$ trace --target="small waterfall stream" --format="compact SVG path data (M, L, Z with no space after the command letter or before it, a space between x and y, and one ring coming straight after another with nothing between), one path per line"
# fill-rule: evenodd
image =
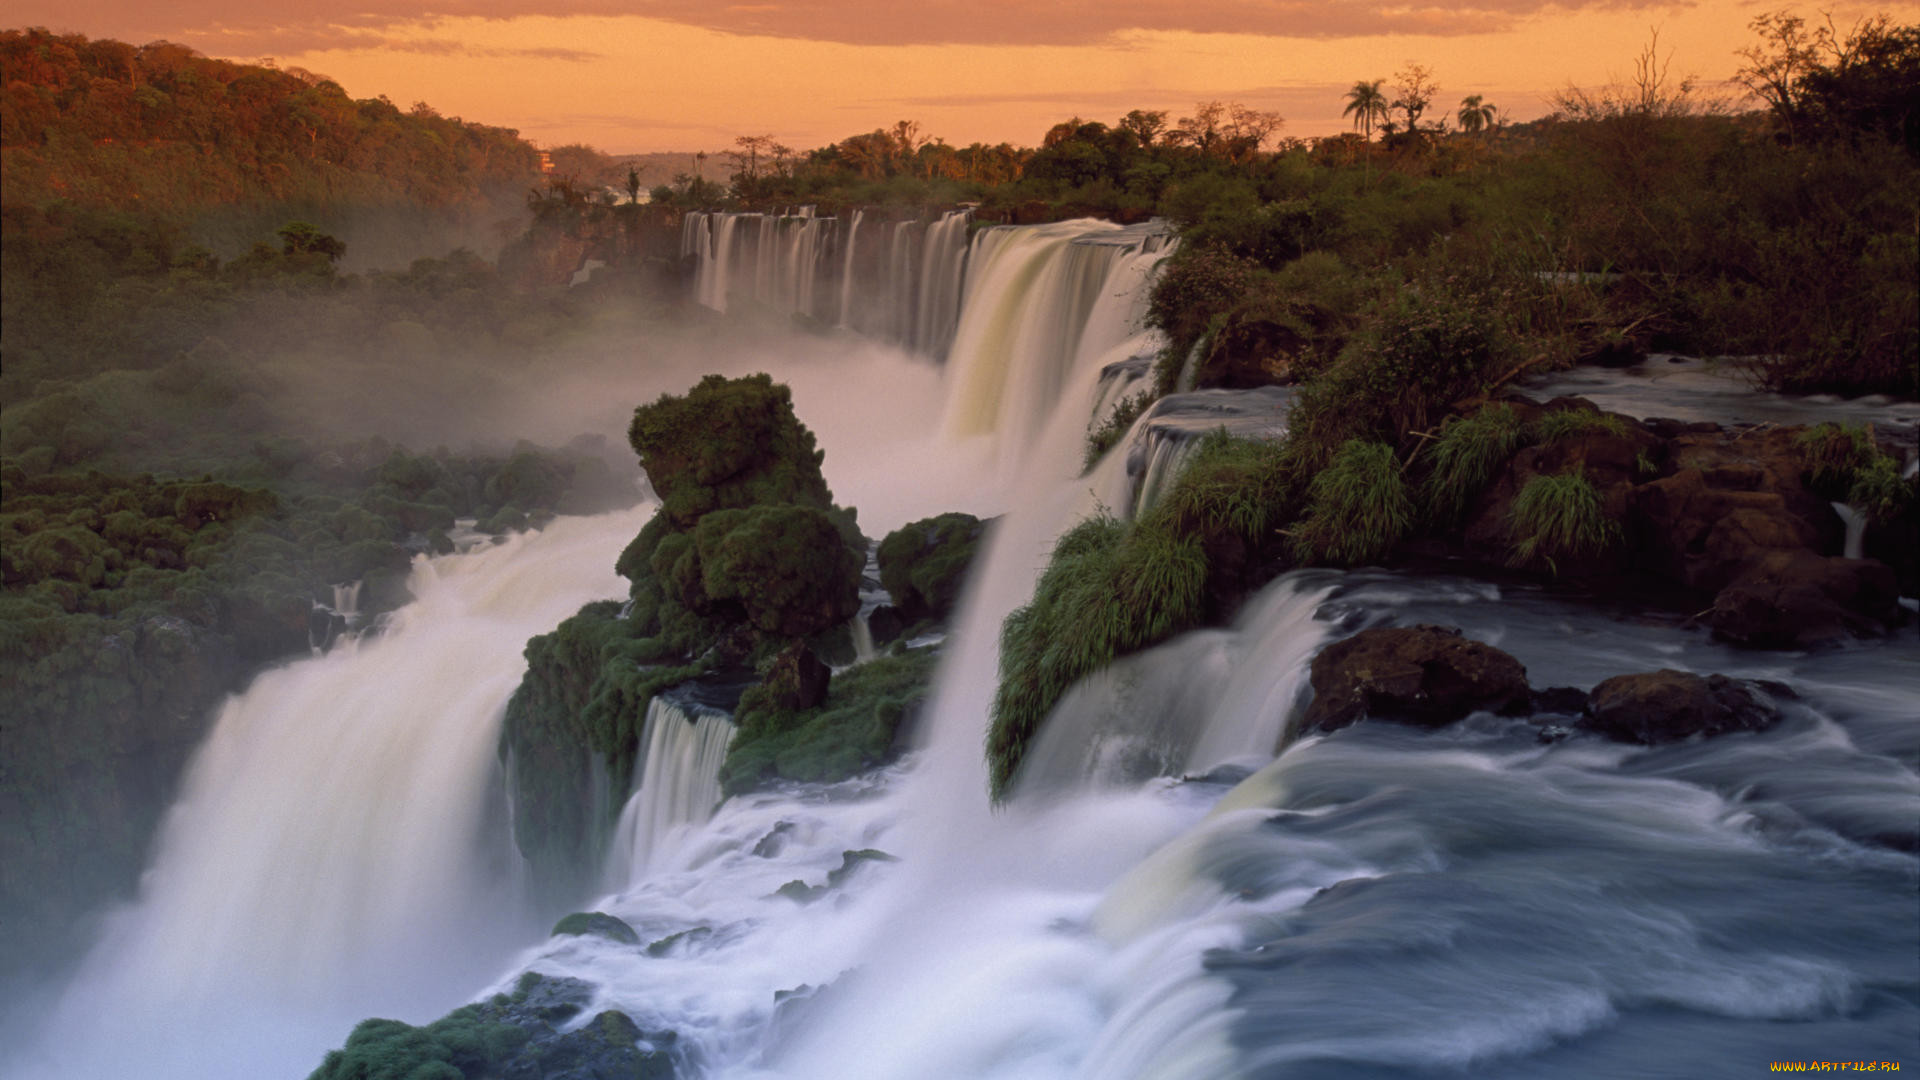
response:
M637 784L622 809L604 871L610 888L617 888L647 872L655 852L674 840L674 834L704 825L721 799L720 770L736 728L726 713L690 702L680 703L658 695L649 704L640 738L642 756Z

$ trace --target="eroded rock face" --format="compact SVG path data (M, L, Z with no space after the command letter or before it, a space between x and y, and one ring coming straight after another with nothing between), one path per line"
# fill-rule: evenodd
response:
M1716 675L1706 677L1670 669L1618 676L1602 681L1592 690L1583 727L1617 741L1648 745L1673 742L1697 736L1712 736L1734 731L1762 730L1779 720L1778 709L1764 693L1752 685Z
M1513 657L1486 644L1463 638L1457 629L1424 625L1363 631L1322 651L1313 661L1311 679L1315 695L1301 726L1304 732L1331 732L1365 717L1394 720L1426 727L1439 727L1481 710L1513 714L1528 711L1531 698L1524 667Z

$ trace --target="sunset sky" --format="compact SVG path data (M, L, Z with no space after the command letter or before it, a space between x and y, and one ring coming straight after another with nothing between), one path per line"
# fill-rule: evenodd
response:
M1782 5L1715 0L1673 5L1635 0L1437 0L1428 4L1370 0L1068 0L1059 4L996 0L777 0L729 4L696 0L300 0L278 3L217 0L3 0L0 22L142 42L166 38L219 58L266 58L332 76L357 98L384 94L404 107L422 99L447 114L513 127L544 146L583 141L610 152L723 149L738 135L767 133L802 150L908 118L952 144L1007 141L1031 145L1055 122L1074 115L1111 122L1130 108L1166 109L1176 118L1204 99L1236 101L1286 116L1285 135L1313 136L1345 129L1341 95L1359 78L1388 78L1412 60L1431 66L1449 113L1466 94L1482 94L1518 121L1543 115L1554 89L1624 79L1655 28L1673 78L1693 74L1711 91L1732 75L1752 17ZM1830 8L1841 29L1874 10L1903 22L1920 21L1920 3Z

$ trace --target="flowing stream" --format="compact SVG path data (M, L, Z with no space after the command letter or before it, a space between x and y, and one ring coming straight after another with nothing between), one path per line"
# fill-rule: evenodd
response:
M1033 749L1008 806L989 807L982 750L1004 617L1029 599L1055 537L1088 514L1140 506L1213 421L1269 432L1283 404L1272 393L1169 398L1084 476L1079 469L1091 412L1157 344L1138 319L1163 237L1096 222L981 231L966 245L964 222L836 224L806 214L689 216L702 303L742 294L848 326L864 318L847 287L868 263L918 267L894 340L947 358L942 371L902 351L774 370L827 451L827 478L871 535L944 508L1000 513L955 618L914 752L892 768L835 785L795 785L718 803L713 778L731 726L713 710L662 699L648 716L646 758L608 858L606 895L580 900L635 927L639 948L585 935L545 939L520 911L492 751L523 643L588 601L624 591L610 565L646 512L559 523L496 548L417 564L413 603L384 635L264 674L229 704L195 763L137 903L116 918L34 1049L7 1069L10 1076L299 1077L366 1015L424 1021L535 970L590 980L598 1008L621 1008L648 1031L672 1029L682 1075L730 1078L1127 1078L1752 1075L1774 1060L1899 1060L1920 1045L1920 869L1912 837L1920 806L1920 651L1909 637L1818 655L1735 652L1694 631L1536 589L1378 572L1291 572L1252 599L1234 626L1189 634L1112 666L1067 694ZM1773 731L1643 751L1583 738L1548 741L1528 722L1481 715L1439 734L1375 723L1289 743L1311 655L1346 632L1385 622L1444 622L1517 655L1538 688L1666 667L1785 681L1799 693ZM927 348L940 327L952 267L951 344ZM754 370L763 356L712 358L711 370ZM889 402L884 424L846 398Z

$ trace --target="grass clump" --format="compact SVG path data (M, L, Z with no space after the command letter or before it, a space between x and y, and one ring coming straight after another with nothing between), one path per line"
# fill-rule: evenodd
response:
M1541 414L1533 423L1534 435L1540 443L1549 444L1568 438L1594 434L1625 436L1629 429L1625 421L1617 415L1583 409L1561 409Z
M991 791L996 800L1004 798L1026 750L1051 708L1073 683L1112 662L1117 656L1143 648L1199 624L1208 566L1197 535L1176 533L1163 515L1130 526L1107 517L1090 518L1061 537L1031 603L1011 614L1002 626L1001 673L988 740Z
M1309 487L1306 514L1292 531L1295 555L1303 562L1343 565L1357 565L1380 560L1414 526L1414 510L1400 466L1390 445L1354 439L1341 444L1327 467L1315 475Z
M1483 406L1470 417L1448 419L1428 452L1431 469L1424 486L1425 500L1434 523L1449 523L1459 520L1469 504L1491 481L1495 473L1526 441L1526 429L1516 410L1508 404Z
M1557 575L1559 560L1600 556L1616 544L1621 536L1619 525L1607 516L1599 492L1579 468L1561 474L1537 476L1524 486L1514 502L1511 524L1517 538L1511 563L1517 567L1543 564Z
M1857 508L1875 522L1889 521L1920 500L1915 484L1901 479L1899 465L1892 457L1877 453L1872 461L1854 471L1846 498L1847 503Z
M1801 452L1804 464L1804 478L1809 486L1829 498L1837 498L1848 493L1858 473L1871 467L1882 455L1875 443L1870 429L1866 426L1825 422L1804 430L1795 437L1796 448Z

